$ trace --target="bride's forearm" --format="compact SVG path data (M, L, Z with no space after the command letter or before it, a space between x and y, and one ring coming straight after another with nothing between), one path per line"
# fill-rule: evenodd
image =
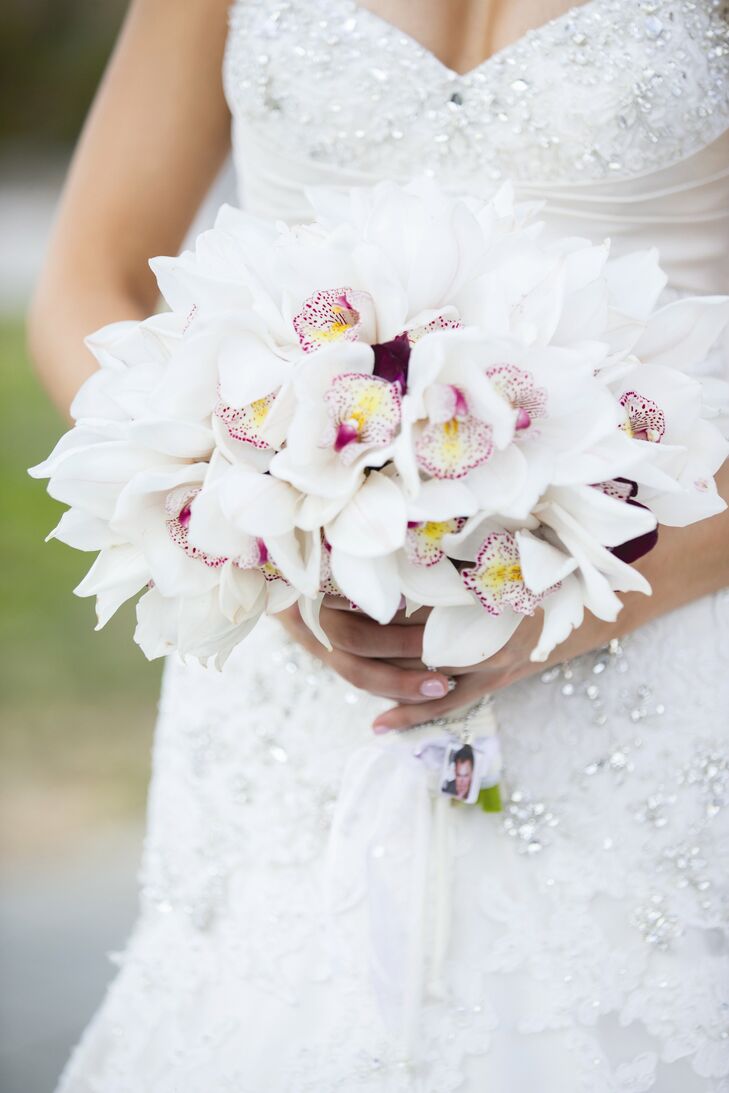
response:
M82 343L84 337L108 322L140 318L153 312L159 293L147 260L154 254L176 254L193 218L230 147L230 118L223 91L221 72L230 3L226 0L135 0L129 5L124 27L85 124L64 189L44 271L29 316L29 346L41 379L60 410L66 415L77 389L97 365Z
M627 633L652 619L729 585L729 509L719 514L684 528L660 526L657 546L635 565L652 585L653 592L650 597L637 593L623 594L625 605L615 625L616 632ZM725 500L729 499L729 459L716 476L719 493Z

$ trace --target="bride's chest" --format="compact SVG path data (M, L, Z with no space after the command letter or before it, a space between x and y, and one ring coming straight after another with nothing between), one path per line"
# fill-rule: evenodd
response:
M465 75L457 75L417 41L351 0L234 0L225 64L226 91L235 119L260 140L298 161L310 161L375 175L432 171L442 179L474 176L559 182L627 177L670 164L709 143L729 124L729 21L726 0L590 0L530 32Z

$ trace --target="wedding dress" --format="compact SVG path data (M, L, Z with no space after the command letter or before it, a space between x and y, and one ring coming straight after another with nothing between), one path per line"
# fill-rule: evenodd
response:
M401 758L440 726L376 738L370 722L389 703L354 689L293 644L275 620L264 620L219 673L171 658L166 665L154 756L140 916L106 1000L66 1068L58 1093L538 1093L727 1093L729 1079L729 599L726 592L701 599L602 649L500 691L493 705L503 759L501 812L435 805ZM610 240L615 253L658 245L669 282L666 294L726 292L729 245L729 30L726 6L718 0L588 0L459 76L403 32L349 0L238 0L232 5L224 71L243 204L255 213L292 222L308 219L304 187L317 183L354 185L430 172L450 188L486 195L510 177L520 198L541 200L549 231ZM721 375L729 358L718 348L704 365L707 374Z

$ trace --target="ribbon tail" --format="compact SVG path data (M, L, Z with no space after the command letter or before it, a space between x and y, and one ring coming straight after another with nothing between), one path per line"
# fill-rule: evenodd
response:
M432 805L429 793L423 783L423 792L419 793L414 804L415 809L410 884L411 929L407 937L408 953L406 979L402 1007L402 1048L405 1060L416 1059L418 1052L418 1027L423 997L426 960L426 930L428 874Z
M338 929L336 919L364 904L371 980L385 1022L392 1029L405 1059L412 1060L417 1050L417 1029L423 994L425 968L427 893L432 805L426 770L410 749L393 743L373 744L357 751L346 767L333 819L328 848L325 879L328 905L332 918L331 945L352 943L343 921Z
M441 1000L445 997L444 969L450 934L452 879L450 875L451 858L450 853L450 820L452 813L449 800L441 796L435 799L433 862L434 868L433 917L433 937L431 971L428 986L428 993L436 999Z

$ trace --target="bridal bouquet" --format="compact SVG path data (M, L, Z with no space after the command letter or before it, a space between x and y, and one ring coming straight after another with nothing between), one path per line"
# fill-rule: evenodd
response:
M655 544L658 524L687 525L724 509L712 478L729 449L714 421L727 398L718 381L703 383L682 371L703 359L729 318L726 298L684 299L654 310L665 281L653 251L611 260L608 247L577 239L546 241L533 209L514 205L508 186L489 202L449 197L431 182L310 193L317 219L309 225L287 229L225 206L191 253L151 261L169 311L144 320L108 325L87 340L101 367L81 388L71 409L76 423L31 475L50 478L49 494L70 506L50 536L99 555L75 592L96 597L99 626L140 589L135 639L150 659L174 650L220 665L260 618L298 602L303 619L326 646L318 611L324 595L341 596L383 624L403 609L429 608L423 651L426 664L462 666L483 660L504 645L524 617L543 611L543 629L531 657L540 662L582 621L584 609L612 621L622 607L618 592L651 590L632 563Z

